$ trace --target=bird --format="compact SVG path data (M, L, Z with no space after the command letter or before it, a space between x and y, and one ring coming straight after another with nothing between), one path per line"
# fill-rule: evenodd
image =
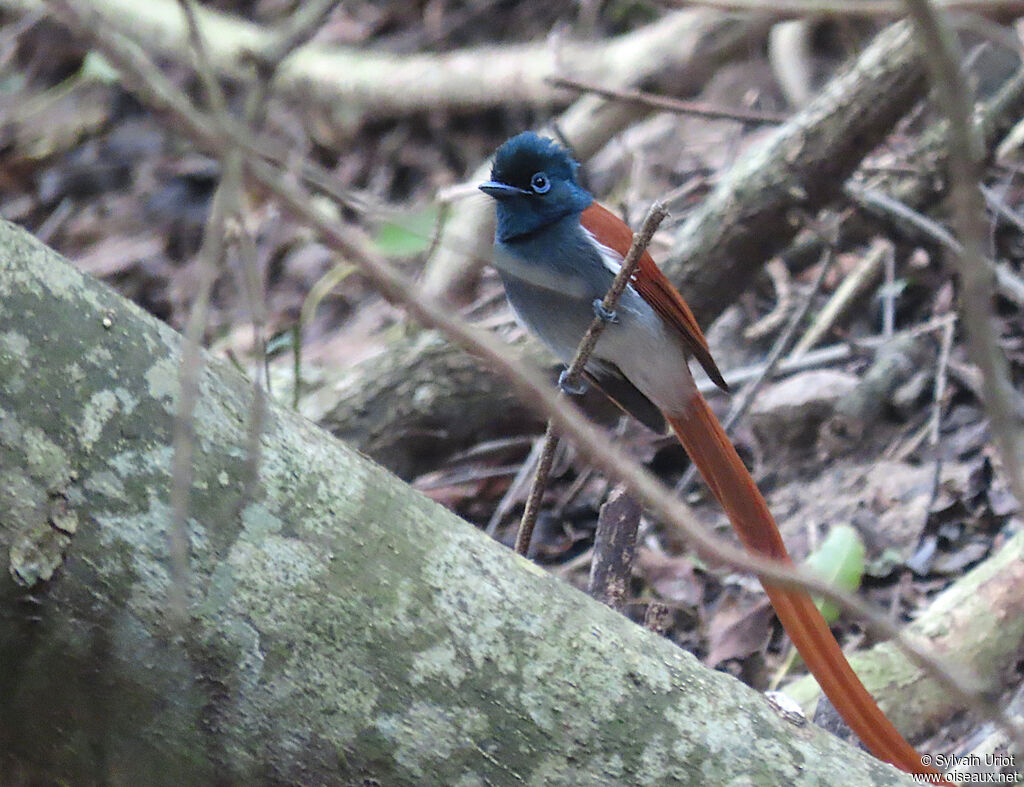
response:
M595 386L624 411L658 432L670 426L729 518L742 544L751 552L791 565L792 561L768 506L721 424L696 386L687 361L694 358L718 387L729 390L691 309L646 251L612 313L601 304L629 249L634 235L628 225L604 207L579 183L579 165L563 145L528 130L510 138L495 151L489 180L478 187L496 202L494 263L514 313L562 362L568 364L595 314L607 323L584 370L584 384L573 387L563 372L559 383L569 394L582 394L587 384ZM763 582L764 588L783 626L803 660L841 716L873 755L909 773L939 775L898 732L856 675L811 597L805 592Z

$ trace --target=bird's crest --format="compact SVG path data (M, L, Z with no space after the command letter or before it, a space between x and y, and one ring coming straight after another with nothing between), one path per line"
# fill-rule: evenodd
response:
M549 177L563 180L576 184L576 174L579 166L568 151L555 141L528 131L511 138L497 150L491 172L491 180L524 189L530 188L530 180L536 172L546 172Z

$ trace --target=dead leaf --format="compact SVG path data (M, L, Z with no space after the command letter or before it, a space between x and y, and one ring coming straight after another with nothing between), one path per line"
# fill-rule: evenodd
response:
M673 556L641 546L637 550L636 569L641 576L645 585L653 590L661 599L694 608L700 604L703 594L703 582L696 576L693 561L687 556Z
M732 591L726 591L708 627L708 652L704 659L705 664L712 668L729 659L742 659L765 648L771 636L774 613L766 596L755 597Z

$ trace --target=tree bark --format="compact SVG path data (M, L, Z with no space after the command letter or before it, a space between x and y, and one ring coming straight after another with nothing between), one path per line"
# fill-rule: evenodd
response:
M385 352L349 370L328 370L327 378L336 377L338 383L326 385L331 394L322 412L304 405L304 412L329 431L408 481L436 465L454 449L492 438L534 432L544 427L536 413L521 403L506 382L484 368L475 358L448 343L437 331L413 328L411 332L394 339ZM530 341L508 352L519 352L534 364L551 364L551 359L537 343Z
M0 238L0 548L8 563L0 591L0 781L124 784L388 784L822 784L841 771L849 784L911 784L910 779L810 726L792 726L751 690L536 569L287 409L271 406L266 413L257 475L247 449L252 388L236 371L209 358L201 373L190 518L190 620L178 631L167 613L169 493L180 337L9 224L1 223Z

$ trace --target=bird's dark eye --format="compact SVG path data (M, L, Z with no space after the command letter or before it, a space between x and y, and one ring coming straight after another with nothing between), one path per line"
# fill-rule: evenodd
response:
M545 194L550 188L550 182L546 174L542 172L538 172L531 177L531 187L536 194Z

